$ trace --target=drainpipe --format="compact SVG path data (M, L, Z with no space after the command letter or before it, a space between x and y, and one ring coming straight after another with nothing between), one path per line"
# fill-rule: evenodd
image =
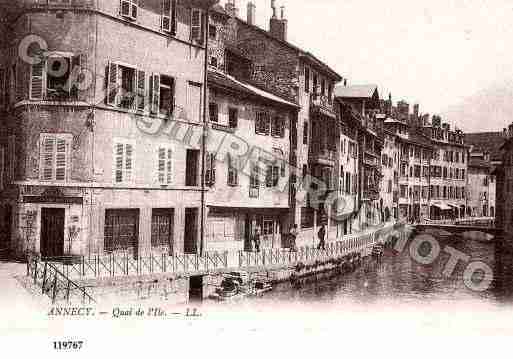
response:
M204 29L203 33L205 44L204 48L205 52L204 59L204 79L203 108L203 115L201 153L201 201L200 236L200 256L204 256L205 246L205 235L206 197L205 192L206 188L205 183L206 157L206 144L208 136L207 110L208 90L208 51L209 47L208 32L210 9L212 5L208 5L206 12L204 23Z

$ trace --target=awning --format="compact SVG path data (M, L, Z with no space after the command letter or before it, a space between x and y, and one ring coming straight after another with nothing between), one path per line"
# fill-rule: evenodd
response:
M451 210L452 208L445 204L439 203L435 203L431 205L438 208L441 210Z

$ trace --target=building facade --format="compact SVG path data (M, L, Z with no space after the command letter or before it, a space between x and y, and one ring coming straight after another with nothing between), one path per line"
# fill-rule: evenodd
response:
M493 168L490 161L490 154L482 152L474 148L470 153L470 159L468 167L467 205L467 216L476 217L495 217L496 201L496 183L495 176L492 174Z
M28 250L39 252L43 257L123 251L137 255L148 250L196 253L204 247L200 236L201 198L201 145L205 66L205 1L169 1L139 2L127 0L41 2L34 0L12 5L4 9L7 20L2 31L0 65L3 74L9 74L2 88L2 149L6 154L8 171L3 173L2 218L9 248L18 255ZM39 51L31 51L35 44Z

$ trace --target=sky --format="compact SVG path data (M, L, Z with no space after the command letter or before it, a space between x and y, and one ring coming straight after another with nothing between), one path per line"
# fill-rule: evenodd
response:
M328 64L352 84L363 84L372 83L378 85L381 97L386 99L391 91L394 102L404 99L410 103L419 103L423 113L445 113L447 109L463 103L473 96L486 93L486 89L499 87L513 77L513 45L513 0L434 0L424 1L389 0L385 1L367 0L276 0L277 7L284 5L289 25L288 41L311 52ZM271 0L256 0L257 13L256 24L267 30L271 13ZM484 121L478 125L485 129L499 129L508 124L511 119L495 119L493 125ZM456 117L450 120L461 128L476 129L476 123L466 124L465 119ZM246 19L247 0L236 0L241 18Z

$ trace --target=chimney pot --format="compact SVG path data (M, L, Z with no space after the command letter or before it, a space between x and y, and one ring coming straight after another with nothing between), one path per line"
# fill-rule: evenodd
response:
M254 2L253 1L249 1L247 7L247 23L251 25L255 25L256 15L256 6Z

